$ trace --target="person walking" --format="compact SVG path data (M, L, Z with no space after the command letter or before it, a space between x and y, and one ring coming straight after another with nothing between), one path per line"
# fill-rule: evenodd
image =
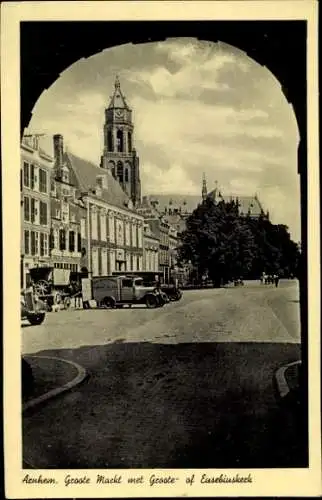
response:
M279 276L280 275L276 274L274 276L275 287L278 287L279 283Z

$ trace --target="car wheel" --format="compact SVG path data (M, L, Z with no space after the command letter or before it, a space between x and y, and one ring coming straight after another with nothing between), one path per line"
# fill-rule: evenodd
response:
M38 313L40 314L28 315L28 321L29 321L31 325L39 325L44 321L45 317L45 313Z
M145 301L147 308L156 308L159 304L156 296L151 294L146 296Z
M106 297L102 300L101 305L102 303L103 307L113 309L111 308L115 308L115 300L111 297Z

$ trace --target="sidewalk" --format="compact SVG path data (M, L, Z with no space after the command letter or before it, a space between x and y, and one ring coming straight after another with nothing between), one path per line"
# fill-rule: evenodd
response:
M80 366L75 363L60 358L47 356L23 356L22 375L22 393L23 411L34 407L66 391L71 389L83 381L86 376L86 371Z

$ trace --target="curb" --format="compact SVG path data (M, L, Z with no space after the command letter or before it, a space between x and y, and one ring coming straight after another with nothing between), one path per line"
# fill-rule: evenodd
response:
M81 366L74 362L64 359L56 357L46 356L28 356L29 358L38 359L44 359L57 360L68 364L74 367L78 372L75 378L69 382L55 389L53 389L42 395L29 401L22 405L22 413L41 404L67 391L72 389L84 381L87 376L86 370Z
M275 373L275 378L277 391L280 399L284 399L290 392L291 390L287 382L285 375L287 369L293 366L302 364L301 363L301 361L297 361L289 363L288 364L284 366L279 368Z

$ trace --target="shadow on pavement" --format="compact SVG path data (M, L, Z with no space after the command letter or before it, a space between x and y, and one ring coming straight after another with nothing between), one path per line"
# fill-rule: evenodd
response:
M243 468L306 467L308 458L306 412L303 404L297 407L278 404L274 390L273 379L276 368L300 358L300 346L295 344L251 343L204 343L178 344L130 343L124 342L105 345L46 351L39 353L69 359L82 365L89 373L88 380L69 393L52 401L23 418L24 459L39 468Z

